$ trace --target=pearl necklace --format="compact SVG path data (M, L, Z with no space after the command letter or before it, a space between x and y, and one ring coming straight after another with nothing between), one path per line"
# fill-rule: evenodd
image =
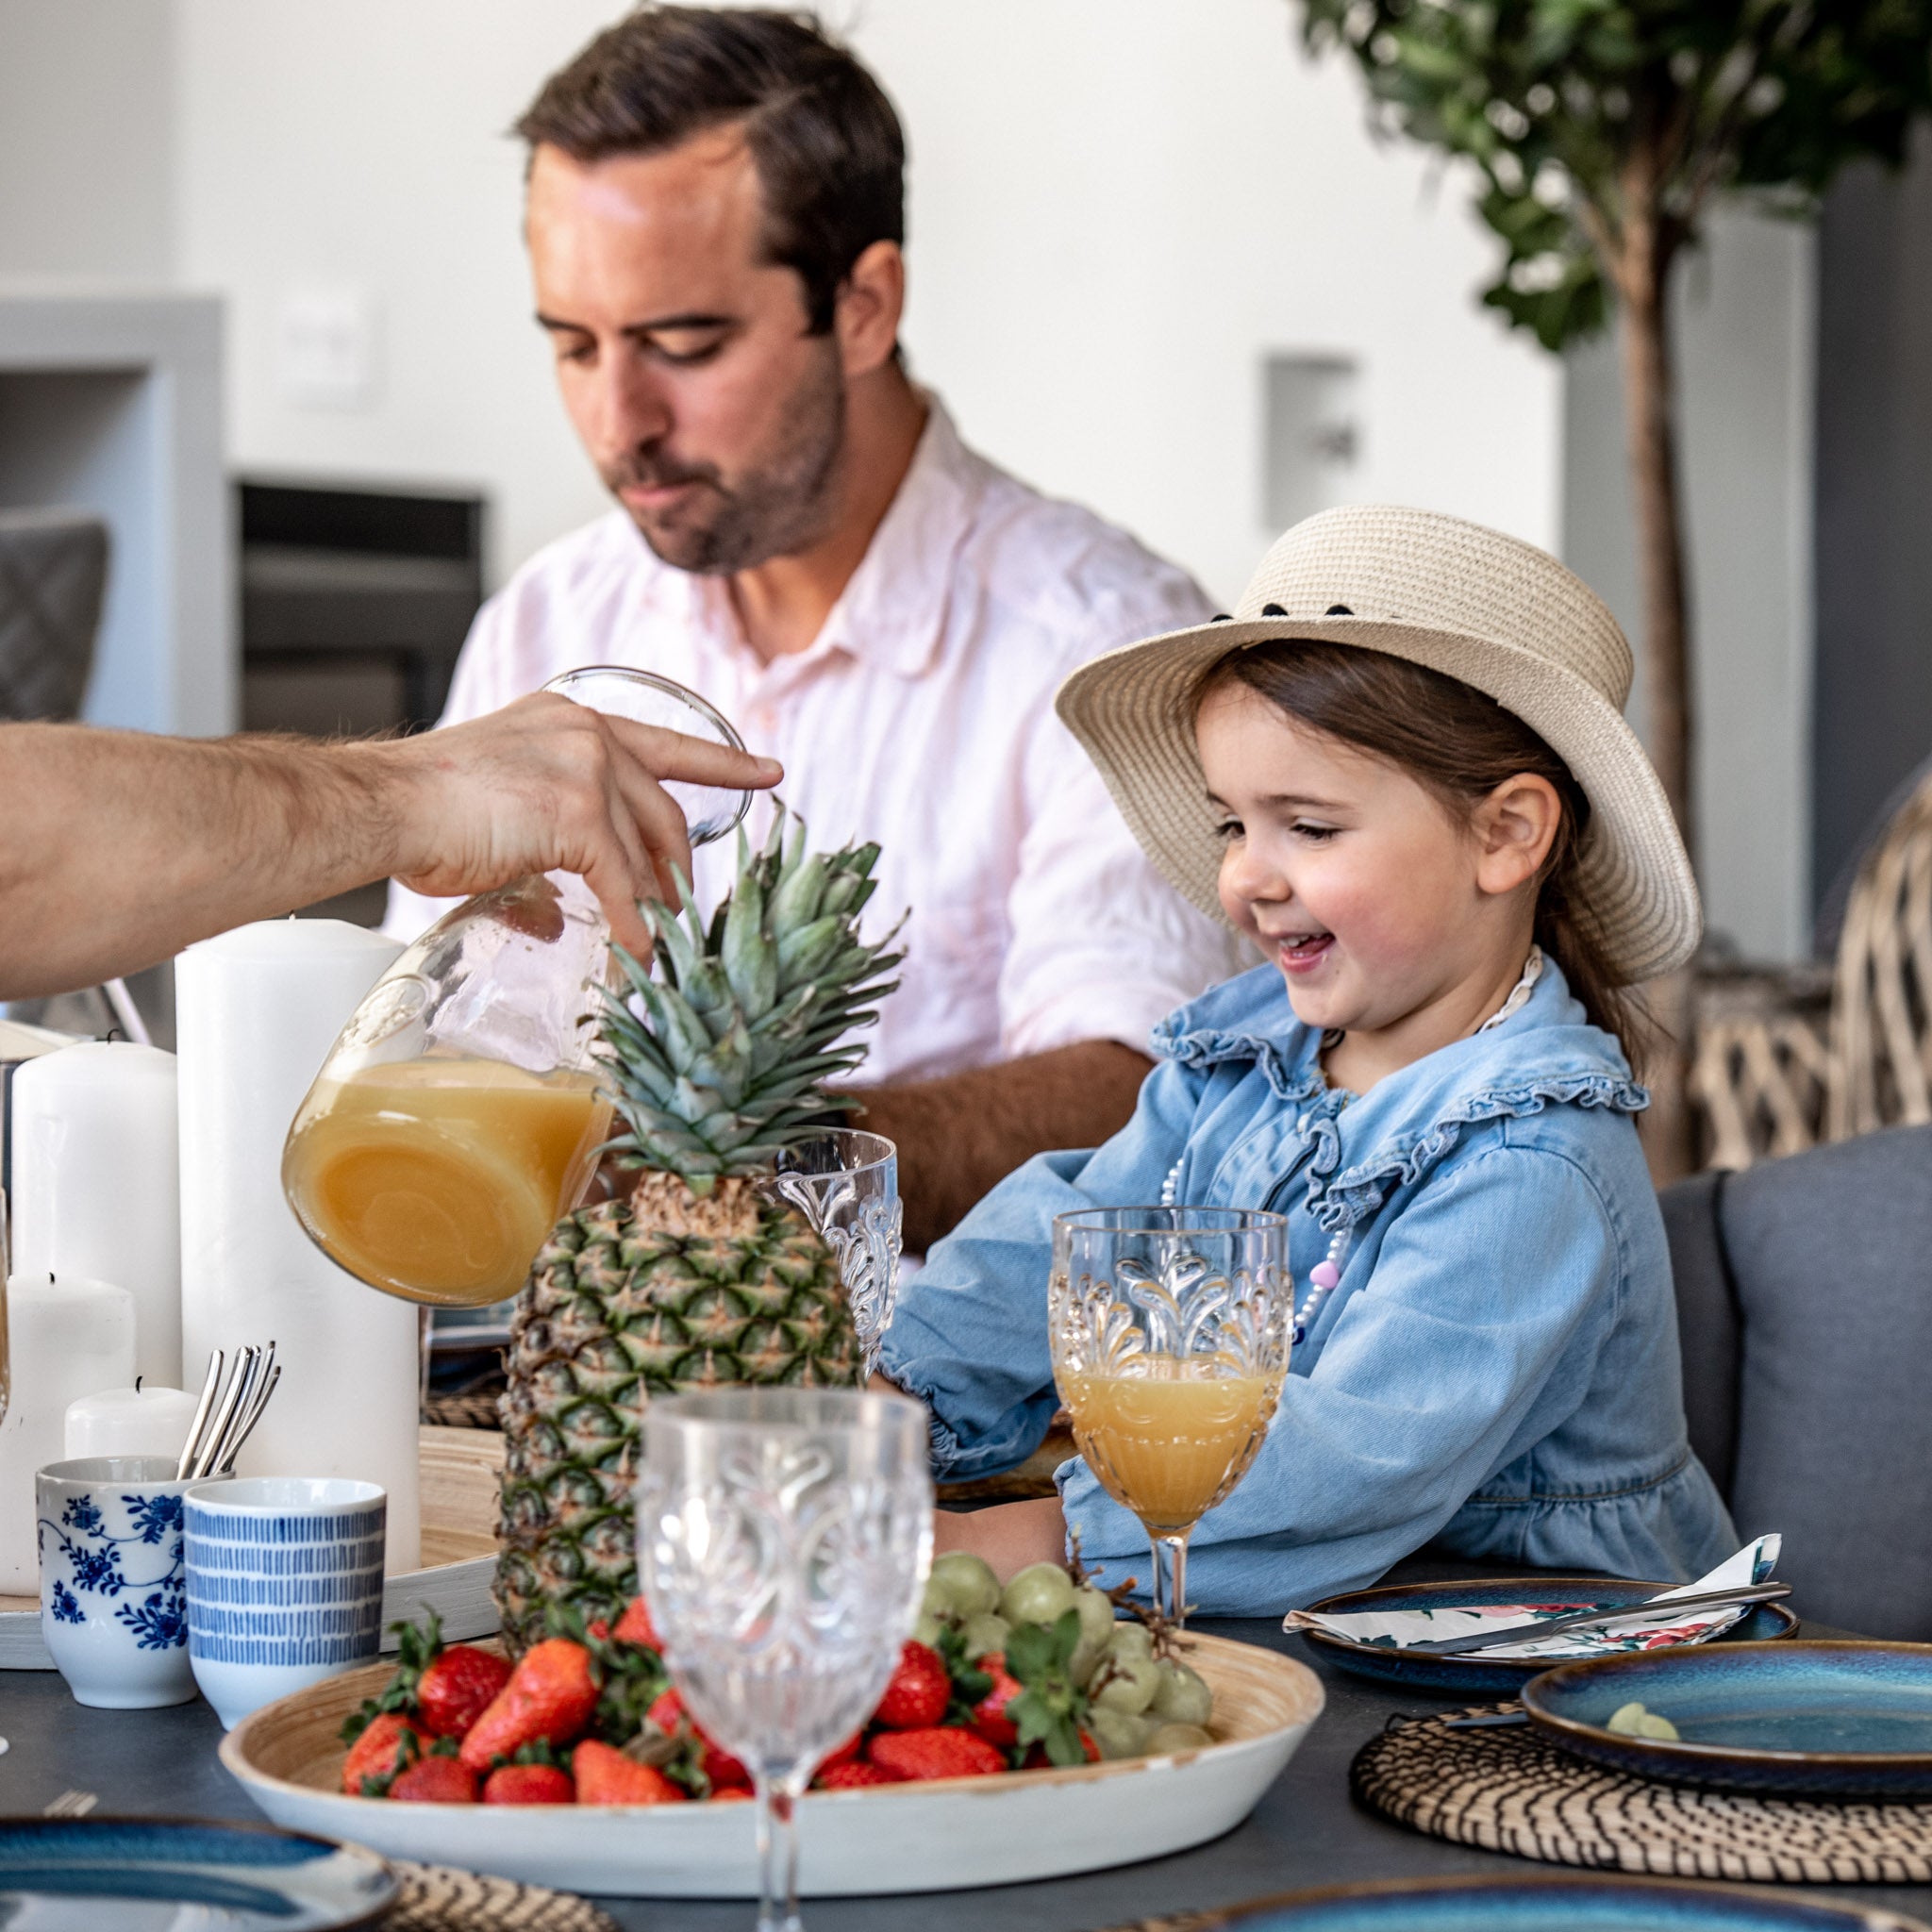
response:
M1353 1228L1345 1227L1334 1234L1324 1257L1309 1270L1309 1291L1294 1310L1291 1345L1301 1345L1328 1297L1340 1284L1345 1258L1353 1238ZM1526 1005L1542 972L1543 958L1540 946L1532 946L1519 979L1500 1008L1474 1031L1478 1036L1500 1026ZM1170 1170L1162 1185L1160 1206L1171 1208L1177 1206L1177 1193L1185 1155Z

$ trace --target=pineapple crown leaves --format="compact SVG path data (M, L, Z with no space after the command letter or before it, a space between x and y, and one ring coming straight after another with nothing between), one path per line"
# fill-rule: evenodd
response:
M764 846L754 853L741 829L735 887L707 926L692 906L689 882L679 877L684 913L655 901L642 908L656 940L656 971L646 969L622 948L612 948L625 984L603 994L602 1036L609 1054L604 1075L627 1130L606 1144L632 1165L675 1172L700 1195L722 1176L758 1172L829 1109L853 1104L821 1090L824 1079L860 1065L865 1048L846 1036L876 1020L876 1004L897 985L888 975L904 956L891 950L898 927L874 945L858 938L858 917L874 891L875 842L826 854L807 851L804 824L780 808Z

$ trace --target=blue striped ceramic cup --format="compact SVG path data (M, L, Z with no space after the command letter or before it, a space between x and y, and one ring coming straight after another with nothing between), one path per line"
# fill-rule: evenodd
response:
M347 1479L280 1477L208 1482L189 1489L184 1496L188 1646L194 1679L227 1728L258 1707L371 1660L377 1656L381 1629L387 1493L377 1485Z

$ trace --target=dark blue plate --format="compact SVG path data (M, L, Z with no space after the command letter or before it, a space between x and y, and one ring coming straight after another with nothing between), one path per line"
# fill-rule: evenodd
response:
M183 1924L185 1908L197 1907L192 1923L215 1932L331 1932L368 1924L385 1913L397 1895L398 1885L383 1860L362 1849L263 1824L192 1820L90 1817L76 1820L0 1819L0 1924L31 1924L35 1932L96 1932L108 1924L118 1932L158 1932Z
M1588 1576L1541 1574L1537 1576L1391 1586L1334 1595L1309 1607L1315 1613L1333 1614L1520 1603L1574 1605L1578 1609L1640 1602L1674 1586L1665 1583ZM1474 1697L1486 1692L1513 1697L1528 1680L1552 1667L1549 1662L1518 1662L1484 1657L1480 1653L1465 1657L1422 1656L1386 1647L1358 1644L1325 1633L1307 1631L1300 1633L1341 1667L1360 1675L1414 1689L1436 1690ZM1727 1642L1754 1643L1791 1637L1799 1620L1780 1604L1760 1605L1724 1636Z
M1872 1641L1800 1641L1772 1646L1723 1643L1611 1657L1558 1666L1535 1678L1520 1694L1532 1724L1548 1739L1577 1755L1642 1775L1689 1784L1769 1794L1924 1800L1932 1797L1932 1646ZM1613 1711L1633 1700L1674 1723L1679 1741L1629 1738L1604 1728Z
M1727 1885L1581 1875L1512 1879L1473 1878L1339 1886L1258 1901L1199 1921L1203 1932L1927 1932L1921 1923L1896 1914Z

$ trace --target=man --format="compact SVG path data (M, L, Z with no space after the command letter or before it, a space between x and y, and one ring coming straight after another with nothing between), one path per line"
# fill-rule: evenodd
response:
M401 741L327 743L260 735L200 741L59 724L0 724L0 1000L70 991L153 964L192 942L247 921L275 916L393 874L429 891L468 895L539 870L565 869L584 875L622 937L648 945L636 897L666 887L690 858L683 819L658 779L769 787L782 774L775 763L667 731L602 717L558 695L536 695L454 730Z
M962 446L941 407L908 379L896 341L905 291L902 131L874 77L805 19L767 11L653 6L610 27L546 84L519 125L530 147L525 224L540 322L552 340L565 408L622 509L541 552L480 614L459 665L447 717L471 716L581 662L655 669L700 691L791 773L786 796L823 845L860 836L882 843L875 917L910 909L908 959L872 1041L862 1124L899 1142L908 1247L923 1248L1003 1174L1040 1148L1096 1143L1131 1112L1153 1022L1231 969L1228 941L1158 879L1050 704L1064 673L1098 651L1208 614L1190 579L1081 508L1045 500ZM390 929L412 935L435 908L397 893ZM700 854L699 898L715 899L730 855Z

